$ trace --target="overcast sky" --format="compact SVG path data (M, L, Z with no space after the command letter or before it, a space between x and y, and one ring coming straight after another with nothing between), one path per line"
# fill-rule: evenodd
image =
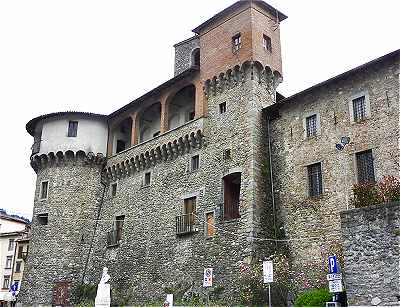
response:
M30 148L34 140L25 130L25 124L33 117L51 112L72 110L109 114L167 80L173 76L174 53L173 45L193 35L190 30L234 2L233 0L155 0L151 1L125 0L0 0L0 62L1 146L0 157L2 165L0 208L31 218L36 175L29 165ZM396 0L338 0L332 1L310 0L305 1L285 0L273 0L267 2L290 17L281 23L281 37L284 81L278 89L285 97L373 59L400 48L399 22L400 1Z

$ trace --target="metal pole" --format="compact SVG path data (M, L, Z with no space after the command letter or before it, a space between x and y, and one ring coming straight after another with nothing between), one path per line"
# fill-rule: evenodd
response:
M271 304L271 289L270 285L272 284L268 283L268 287L269 297L269 307L273 306Z
M348 171L347 158L346 153L343 149L343 163L344 165L345 187L344 191L345 193L346 209L349 210L349 201L347 181Z

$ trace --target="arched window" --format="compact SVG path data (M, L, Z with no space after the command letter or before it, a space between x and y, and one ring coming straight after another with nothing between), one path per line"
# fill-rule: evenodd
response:
M191 65L194 66L200 66L200 48L197 48L193 50L192 53Z

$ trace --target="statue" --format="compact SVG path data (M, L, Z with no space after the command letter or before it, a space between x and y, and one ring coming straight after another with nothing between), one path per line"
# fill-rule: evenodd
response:
M111 300L110 295L110 284L106 283L110 280L110 276L108 273L108 268L104 266L101 279L98 285L96 298L95 301L95 307L110 307Z
M110 275L108 275L108 268L106 267L103 268L103 273L100 281L99 284L106 284L109 280L110 279Z

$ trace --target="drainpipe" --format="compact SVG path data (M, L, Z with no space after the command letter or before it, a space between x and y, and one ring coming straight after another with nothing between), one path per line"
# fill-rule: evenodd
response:
M272 157L271 145L270 130L270 118L267 114L266 118L267 124L267 132L268 146L270 173L271 194L272 198L273 219L274 234L274 238L277 239L276 218L276 214L275 197L274 193L275 193L273 176ZM275 241L275 246L277 249L277 241Z
M102 207L104 202L104 198L107 185L101 180L100 182L103 187L103 191L102 196L98 209L94 227L93 234L89 248L89 249L88 253L83 272L81 281L81 285L83 285L86 273L90 258L90 255L92 251L96 233L98 227L99 221L100 216Z

